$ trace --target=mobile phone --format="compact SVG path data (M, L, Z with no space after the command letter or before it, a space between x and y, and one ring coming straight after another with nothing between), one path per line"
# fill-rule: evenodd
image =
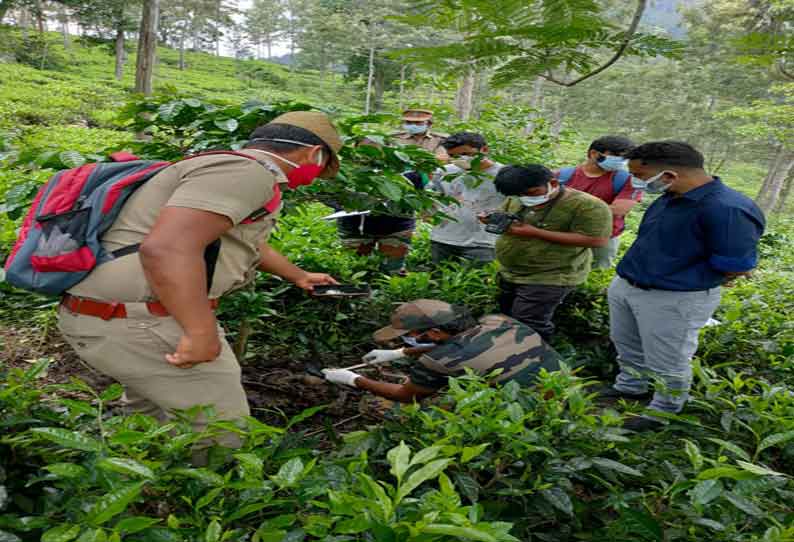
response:
M368 286L342 285L321 285L313 287L313 295L317 297L335 297L339 298L346 297L369 297L371 294L371 288Z

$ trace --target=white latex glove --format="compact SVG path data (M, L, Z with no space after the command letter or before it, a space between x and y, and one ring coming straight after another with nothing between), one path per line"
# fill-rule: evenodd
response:
M393 350L373 350L362 357L362 361L369 364L378 363L384 363L403 358L405 356L404 352L404 348Z
M355 380L361 375L346 369L323 369L322 371L327 381L340 385L356 388Z

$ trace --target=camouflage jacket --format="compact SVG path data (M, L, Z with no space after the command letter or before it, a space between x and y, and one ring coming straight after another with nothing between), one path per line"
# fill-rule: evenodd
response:
M410 372L411 381L419 386L435 389L445 387L448 378L465 374L465 368L470 368L476 373L484 376L497 369L502 369L502 373L495 379L500 382L513 380L523 385L530 385L541 368L551 371L559 370L559 355L531 328L507 316L494 314L485 316L479 320L478 325L455 336L443 344L423 354L412 366Z

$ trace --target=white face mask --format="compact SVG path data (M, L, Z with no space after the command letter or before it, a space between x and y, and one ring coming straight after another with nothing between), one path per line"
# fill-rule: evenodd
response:
M464 155L458 155L453 158L450 163L464 170L471 170L471 163L474 159L474 156Z
M672 183L666 182L661 178L666 174L672 173L668 171L663 171L646 180L638 179L632 176L632 187L639 190L642 190L649 193L662 193L667 191Z
M555 194L557 190L553 190L550 182L547 186L547 193L541 196L522 196L518 198L524 206L528 207L532 207L544 204L551 200L551 199Z

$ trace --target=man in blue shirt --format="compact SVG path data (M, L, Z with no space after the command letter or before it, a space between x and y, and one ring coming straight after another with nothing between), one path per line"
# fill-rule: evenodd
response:
M656 388L648 409L672 413L681 412L687 399L692 377L691 359L697 350L699 331L710 319L720 302L720 286L748 273L757 265L757 245L765 226L764 215L751 199L728 187L718 178L707 174L703 168L703 156L691 146L683 142L665 141L642 144L627 154L635 188L652 193L663 193L645 212L636 240L617 267L617 275L609 288L610 336L617 349L620 371L612 388L603 396L639 399L650 398L649 387ZM629 419L625 424L627 428L640 431L658 428L663 424L650 416Z

